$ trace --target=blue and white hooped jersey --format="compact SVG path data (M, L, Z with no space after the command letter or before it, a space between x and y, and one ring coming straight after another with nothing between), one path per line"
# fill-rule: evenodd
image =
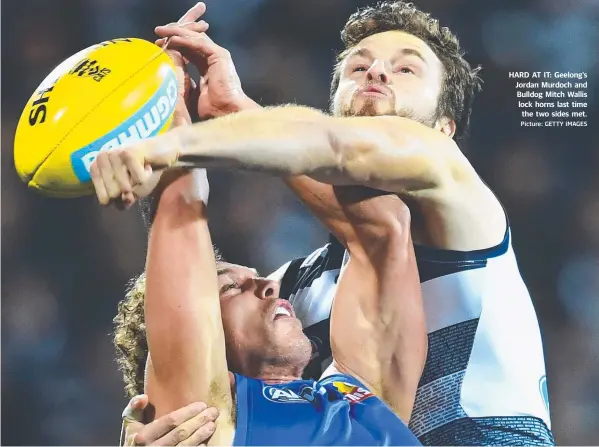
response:
M428 356L417 393L415 405L409 427L424 445L554 445L550 421L543 347L537 318L528 290L521 277L512 247L508 228L504 240L498 245L489 249L466 252L445 250L414 246L422 285L429 341ZM345 254L342 244L332 239L329 243L306 257L292 261L270 276L282 278L281 296L290 300L313 346L313 358L304 377L319 377L332 360L329 339L329 321L336 284Z
M422 445L402 421L393 413L389 407L354 378L347 375L337 374L329 376L319 381L309 380L299 380L281 384L271 385L259 380L249 378L235 374L236 402L236 427L233 445L242 446L305 446L309 445L320 446L417 446Z

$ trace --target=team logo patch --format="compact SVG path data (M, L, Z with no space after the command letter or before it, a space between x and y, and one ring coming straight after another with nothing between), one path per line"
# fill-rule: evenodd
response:
M300 390L299 394L287 388L280 388L272 386L265 386L263 389L263 396L268 400L277 403L310 403L314 395L314 390L310 387L306 386Z
M332 384L335 389L344 396L345 399L350 401L350 404L356 403L364 400L368 398L373 396L373 394L367 390L358 386L349 383L337 381L332 382Z

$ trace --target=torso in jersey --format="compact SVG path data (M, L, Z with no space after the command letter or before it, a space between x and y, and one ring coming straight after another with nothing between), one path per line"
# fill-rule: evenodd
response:
M347 375L335 374L319 381L309 380L299 380L283 384L271 385L259 380L249 378L235 374L236 404L236 424L234 444L239 446L294 445L339 446L393 445L417 446L421 445L402 421L379 399L371 393L357 380Z
M551 432L542 341L535 311L528 291L521 277L511 245L509 228L504 239L497 247L469 252L445 250L414 246L422 287L429 342L429 349L409 427L424 445L555 445ZM331 351L329 341L329 320L340 269L347 256L341 244L332 238L329 243L305 258L296 259L273 274L282 278L281 297L289 299L313 346L313 357L304 377L318 377L331 362Z

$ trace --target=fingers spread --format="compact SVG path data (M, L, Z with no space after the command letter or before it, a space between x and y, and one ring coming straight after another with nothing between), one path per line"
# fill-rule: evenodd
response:
M197 67L201 75L204 75L210 58L213 62L215 57L220 59L230 57L229 51L216 44L204 33L198 34L191 37L175 35L170 38L168 47L179 52L188 60Z
M198 22L191 22L183 24L171 24L164 26L159 26L155 28L155 32L158 36L163 38L170 37L176 35L192 37L193 36L207 31L209 27L208 23L204 21Z
M198 20L206 11L206 4L202 2L199 2L192 7L179 19L179 23L194 22Z

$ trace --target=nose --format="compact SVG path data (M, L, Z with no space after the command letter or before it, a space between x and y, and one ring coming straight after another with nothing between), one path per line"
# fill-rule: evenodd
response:
M384 84L388 84L389 78L386 67L384 62L379 60L375 60L367 71L366 74L368 82L379 82Z
M279 298L280 286L279 282L267 279L256 279L256 294L260 299Z

